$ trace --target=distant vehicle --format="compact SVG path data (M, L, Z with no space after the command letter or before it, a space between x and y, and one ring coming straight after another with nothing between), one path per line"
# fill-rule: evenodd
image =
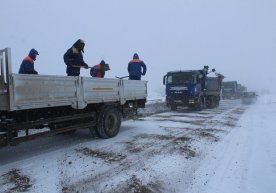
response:
M256 102L257 98L257 94L254 92L244 92L241 98L242 103L245 104L251 104L255 102Z
M12 73L11 58L10 47L0 51L0 135L0 146L16 143L41 136L52 135L60 133L73 132L78 129L88 128L92 133L97 135L101 138L110 138L116 136L119 131L121 123L121 117L133 109L144 108L147 96L147 81L135 80L111 79L99 79L88 77L70 76L36 75L16 74Z
M171 108L171 110L176 110L178 106L182 106L200 110L204 108L213 108L219 105L220 100L221 86L222 80L224 77L220 74L216 74L216 77L209 77L203 78L202 74L203 74L202 70L188 70L186 71L171 71L166 74L163 78L163 83L166 87L166 102L167 106ZM216 71L213 68L212 72Z
M240 85L242 84L237 84L237 97L240 98L242 97L245 92L247 92L247 90L246 86Z
M238 95L238 85L237 81L223 81L222 84L222 98L225 99L235 99L239 98Z

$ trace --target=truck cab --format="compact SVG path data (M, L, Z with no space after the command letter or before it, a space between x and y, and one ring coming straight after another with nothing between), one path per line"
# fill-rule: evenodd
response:
M237 89L238 85L237 81L225 81L223 82L222 83L222 98L225 99L236 99L238 98Z
M191 70L187 71L172 71L167 73L163 78L163 83L166 87L166 103L169 108L170 106L172 110L176 110L178 105L179 106L183 106L197 108L195 107L202 108L202 100L203 90L205 86L205 79L202 70Z

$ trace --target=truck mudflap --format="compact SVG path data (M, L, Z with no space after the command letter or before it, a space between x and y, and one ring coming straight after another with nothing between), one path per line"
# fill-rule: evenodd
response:
M220 100L220 96L207 96L206 99L206 108L214 108L219 106Z
M189 104L188 106L189 108L201 111L205 106L206 102L205 103L205 98L203 97L199 97L195 98L189 99Z

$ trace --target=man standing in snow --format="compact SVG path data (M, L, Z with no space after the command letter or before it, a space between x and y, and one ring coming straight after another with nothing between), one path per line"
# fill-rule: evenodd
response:
M146 66L143 61L139 59L139 57L137 53L135 53L133 57L133 61L132 59L128 64L129 80L141 80L141 75L145 75L146 74L146 70L147 70Z
M64 61L67 66L66 72L68 76L79 76L80 74L80 68L83 67L87 69L88 67L88 65L84 62L82 53L84 52L84 48L85 44L83 40L81 38L74 43L72 47L68 49L66 53L64 55Z
M93 66L90 71L90 75L93 77L104 78L105 74L105 71L109 71L110 69L108 64L106 64L104 60L101 60L100 64Z
M34 61L36 60L36 56L40 54L34 49L31 49L28 56L24 58L24 59L21 64L19 71L19 74L38 74L38 73L34 68Z

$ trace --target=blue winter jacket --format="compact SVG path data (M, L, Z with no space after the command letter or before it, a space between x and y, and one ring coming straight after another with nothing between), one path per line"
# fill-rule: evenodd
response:
M83 40L80 39L76 41L71 48L67 50L67 51L64 55L64 61L67 66L67 67L66 71L68 76L79 76L81 67L88 67L88 65L84 62L82 53L85 45Z
M22 62L19 70L19 74L38 74L38 73L34 68L34 63L33 59L29 56L27 56Z
M66 72L68 76L79 76L80 72L80 67L82 66L86 66L88 65L84 62L82 52L77 49L78 48L73 47L69 49L68 49L66 53L64 55L64 61L67 66ZM79 67L73 67L73 65L76 66L81 66Z
M28 56L24 58L24 59L21 64L19 71L19 74L38 74L38 73L34 68L34 61L36 60L36 56L40 54L34 49L31 49Z
M100 65L102 64L98 64L98 65L93 66L90 71L90 75L93 77L104 78L105 74L105 72L102 66Z
M133 60L131 60L128 64L128 70L130 79L134 79L139 80L141 79L141 75L145 75L147 70L146 66L142 60L140 60L137 54L134 54Z

